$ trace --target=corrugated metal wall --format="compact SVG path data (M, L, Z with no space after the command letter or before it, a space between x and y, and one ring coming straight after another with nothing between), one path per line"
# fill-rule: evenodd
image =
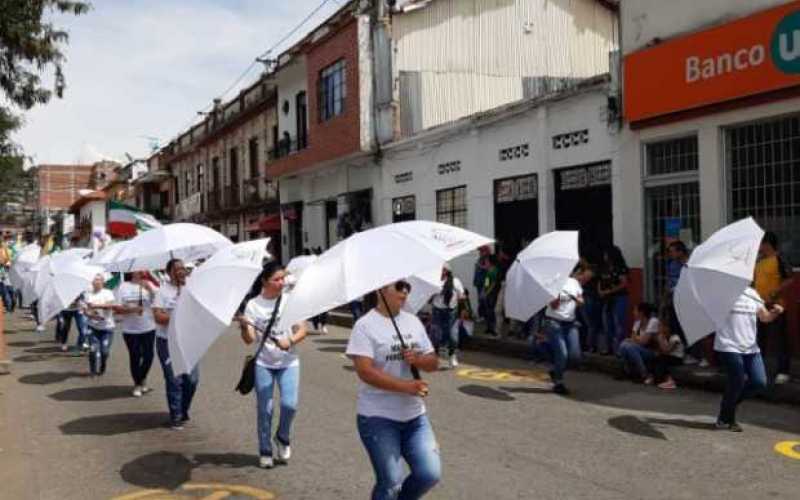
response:
M533 97L538 89L543 92L566 83L608 71L609 52L616 48L615 32L616 26L613 14L594 0L437 0L424 9L396 16L393 20L393 34L396 46L396 70L399 77L402 131L403 135L527 97Z

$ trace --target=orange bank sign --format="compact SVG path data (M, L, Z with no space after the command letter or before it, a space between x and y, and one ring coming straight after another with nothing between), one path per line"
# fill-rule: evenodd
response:
M628 55L624 60L624 109L626 120L633 122L767 92L800 85L800 1L793 2L720 26L669 41Z

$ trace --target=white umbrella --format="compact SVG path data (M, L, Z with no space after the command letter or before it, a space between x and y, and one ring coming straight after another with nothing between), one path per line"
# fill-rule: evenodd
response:
M404 309L409 312L416 314L430 299L434 295L442 289L443 284L441 279L442 267L440 266L410 277L407 280L411 286L411 290L405 302Z
M578 231L555 231L540 236L519 253L507 274L505 290L505 315L525 322L560 293L566 282L579 260Z
M71 304L80 294L88 290L95 276L103 273L103 268L96 266L91 266L78 259L60 266L52 272L46 286L39 299L38 306L40 323L45 323Z
M315 255L302 255L292 258L286 266L286 271L290 274L294 275L296 279L299 278L308 266L315 262L319 257Z
M36 274L33 283L33 288L34 294L37 300L41 298L53 274L62 267L74 262L83 262L83 258L90 254L91 250L84 248L75 248L57 253L44 256L34 267Z
M169 324L168 337L169 350L176 374L189 373L199 361L208 349L230 324L233 317L241 302L262 270L263 259L268 256L266 248L270 238L266 238L228 246L220 250L191 274L178 299Z
M113 261L118 258L128 241L121 241L107 246L98 252L94 253L89 260L89 264L104 267L110 266Z
M115 259L106 266L107 271L124 272L163 269L171 258L177 258L187 261L192 261L211 256L218 250L232 245L230 240L218 232L205 226L189 223L176 223L157 227L143 233L132 239L127 241L124 248Z
M26 246L21 250L12 264L9 276L11 282L14 287L21 290L24 286L27 277L31 269L38 261L40 257L41 247L34 243Z
M493 240L463 229L432 221L410 221L381 226L355 234L342 241L321 255L316 262L307 267L294 286L291 296L287 298L286 307L279 321L278 329L285 329L296 323L349 302L392 282L435 269L441 269L444 262L484 245L490 244Z
M758 226L752 218L747 218L724 227L716 232L702 244L695 248L682 272L674 293L676 314L690 345L712 332L724 326L734 303L752 281L754 268L764 231Z

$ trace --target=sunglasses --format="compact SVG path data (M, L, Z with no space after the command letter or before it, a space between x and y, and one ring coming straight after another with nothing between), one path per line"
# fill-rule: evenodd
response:
M410 293L411 291L411 284L406 281L402 280L398 281L394 284L395 291L402 292Z

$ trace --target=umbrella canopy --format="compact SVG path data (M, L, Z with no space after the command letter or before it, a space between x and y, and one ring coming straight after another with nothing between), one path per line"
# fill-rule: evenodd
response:
M526 321L560 293L579 260L577 231L555 231L540 236L519 253L507 274L505 293L505 312L507 316L522 321Z
M120 241L110 245L98 252L94 253L89 261L89 264L99 266L106 268L116 259L124 249L128 241Z
M189 373L213 343L228 327L238 307L262 269L263 260L267 255L266 247L270 238L266 238L228 246L218 251L207 261L192 272L180 294L170 320L168 332L169 351L173 361L173 366L176 374Z
M442 289L443 284L441 278L442 270L441 266L415 275L408 278L408 281L411 286L411 290L405 302L404 309L415 314L437 293Z
M15 288L22 289L30 270L40 258L41 247L37 244L31 244L26 246L21 250L12 264L9 275L10 281Z
M296 323L349 302L392 282L435 269L441 269L443 263L493 241L481 235L459 228L431 221L408 221L378 227L352 235L324 253L307 268L294 286L291 296L287 298L286 307L277 328L285 329Z
M286 271L291 274L295 276L295 278L299 278L308 266L315 262L319 257L315 255L302 255L292 258L286 266Z
M702 244L695 248L682 272L674 293L675 311L690 345L712 332L724 326L734 303L752 281L755 264L764 232L752 218L747 218L724 227L716 232Z
M119 272L130 272L134 271L163 269L171 258L177 258L187 261L191 261L209 257L219 250L232 245L230 240L218 232L205 226L189 223L177 223L157 227L143 233L127 242L124 247L114 259L105 266L108 271Z
M89 289L95 276L104 272L101 267L88 265L79 258L56 268L51 274L39 299L38 306L40 323L46 322L72 303L82 293Z
M33 292L37 300L41 299L46 288L54 273L61 268L71 263L78 262L83 262L84 257L90 254L91 250L84 248L76 248L45 256L31 269L37 271L33 280Z

